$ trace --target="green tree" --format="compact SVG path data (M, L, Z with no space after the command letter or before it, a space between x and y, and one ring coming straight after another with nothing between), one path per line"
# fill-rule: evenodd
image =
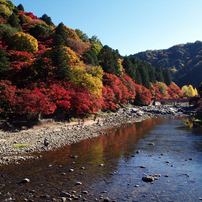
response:
M52 66L54 66L53 73L56 75L57 79L62 80L66 80L66 79L71 77L71 69L69 63L69 59L65 53L65 50L63 46L56 46L58 47L54 47L51 52Z
M99 65L99 62L96 54L94 50L90 50L85 52L84 52L83 56L82 56L85 63L89 64L93 64L91 65L95 66Z
M2 74L5 70L9 70L10 68L11 67L7 64L9 64L9 60L8 55L3 48L0 48L0 79L4 79L2 77L3 75Z
M122 62L123 67L128 75L133 79L131 80L136 80L135 67L132 63L130 59L128 58L130 57L124 57L123 64Z
M54 25L52 21L51 17L50 17L46 14L45 14L39 19L41 19L46 22L47 25L52 25L50 26Z
M155 68L149 64L147 70L148 68L149 79L151 83L155 83L156 81Z
M76 33L83 42L90 42L89 37L79 29L75 29L75 31Z
M9 18L8 22L11 26L16 28L20 28L20 21L17 17L15 13L13 13Z
M163 73L162 68L159 64L156 70L156 80L159 82L164 82Z
M55 31L55 35L57 35L57 34L61 36L64 41L65 46L68 46L68 42L67 38L69 38L69 37L66 31L65 30L64 25L62 22L56 27Z
M20 23L21 25L25 23L26 23L26 21L22 14L20 14L19 17Z
M94 35L90 38L90 42L93 43L99 44L102 45L101 41L100 41L96 35Z
M142 85L142 81L140 73L138 69L136 71L135 83L141 85Z
M29 29L29 33L33 36L37 38L39 35L45 35L50 33L50 29L48 25L44 23L40 23L42 24L37 24L37 25Z
M21 14L21 12L16 8L14 8L13 11L16 15Z
M138 67L138 71L140 72L142 83L142 85L148 89L150 89L151 85L149 79L149 75L147 70L144 66L140 65L142 66Z
M56 46L65 45L65 43L62 37L60 36L62 35L56 34L53 38L53 46Z
M106 44L101 50L98 56L99 62L100 60L100 65L101 65L104 71L105 72L116 75L120 77L121 76L120 73L120 67L118 62L119 56L118 52L113 50L109 47Z
M24 11L24 8L22 4L19 4L17 7L19 10Z
M172 79L169 68L167 67L163 69L163 73L164 81L167 86L171 85L172 81Z
M198 93L202 99L202 81L198 88Z

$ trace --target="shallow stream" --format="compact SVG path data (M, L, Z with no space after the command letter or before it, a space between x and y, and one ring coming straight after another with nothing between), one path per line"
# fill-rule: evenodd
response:
M0 201L54 201L61 201L61 191L69 193L72 197L66 197L79 201L102 201L107 197L112 201L127 201L131 202L136 201L198 201L202 196L202 130L196 127L190 127L191 124L188 119L167 117L159 116L142 122L131 125L124 125L120 128L114 128L111 133L94 138L81 141L75 144L69 145L54 151L41 153L42 158L23 162L17 165L13 164L0 167ZM143 182L142 177L146 175L156 175L156 180L152 183ZM29 183L19 183L25 178L31 179Z

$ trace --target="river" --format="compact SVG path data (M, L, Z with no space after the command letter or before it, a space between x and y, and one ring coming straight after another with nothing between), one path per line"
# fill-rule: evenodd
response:
M202 197L202 130L189 122L188 118L180 118L163 116L159 116L131 125L124 125L120 128L114 128L110 133L94 138L81 141L78 143L66 146L54 151L41 153L41 158L37 160L28 160L17 165L13 164L0 167L0 201L61 201L61 197L65 192L72 195L66 199L71 198L78 201L102 201L107 197L112 201L145 201L199 201ZM143 182L142 177L146 175L156 176L156 180L152 183ZM20 183L25 177L31 181L28 183Z

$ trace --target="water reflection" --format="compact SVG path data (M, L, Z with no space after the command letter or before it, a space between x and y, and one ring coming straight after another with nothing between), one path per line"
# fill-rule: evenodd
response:
M39 201L43 201L40 196L46 194L57 199L63 190L70 192L75 191L76 195L82 195L81 200L85 197L89 201L94 201L96 198L101 201L100 195L106 196L117 201L194 201L201 197L202 175L201 167L202 165L202 141L201 130L190 128L188 124L183 126L183 122L188 122L187 119L164 117L156 117L142 122L131 125L125 125L119 129L114 128L111 133L94 138L81 141L78 143L66 146L54 151L42 153L43 158L36 161L28 161L18 165L11 165L0 168L0 173L3 173L6 177L1 179L2 189L0 197L5 200L8 192L12 193L18 201L22 201L24 198L33 197ZM142 181L143 172L149 175L161 174L161 177L152 184L149 184ZM26 186L19 186L18 182L25 177L29 178L32 181ZM87 190L89 194L83 197L82 190ZM77 186L76 181L81 181L83 185ZM30 190L35 190L35 194L30 195ZM140 150L140 154L136 154L136 150ZM151 141L155 145L148 145ZM140 166L146 166L142 169Z

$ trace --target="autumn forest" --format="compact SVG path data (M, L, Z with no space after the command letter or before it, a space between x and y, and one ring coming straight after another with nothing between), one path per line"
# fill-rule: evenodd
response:
M18 116L18 117L25 116L34 115L39 119L41 115L58 114L64 114L68 117L86 116L90 114L95 114L100 110L116 110L118 107L128 103L140 105L146 105L150 103L152 99L163 98L170 98L191 97L199 95L195 87L194 89L189 83L180 88L172 80L172 73L168 67L162 68L162 65L154 66L146 61L132 57L120 55L118 50L114 50L108 46L101 43L100 39L96 36L89 37L79 29L72 29L62 23L54 25L51 18L45 14L39 18L30 12L26 12L22 4L15 6L10 0L0 0L0 106L1 116L5 117Z

